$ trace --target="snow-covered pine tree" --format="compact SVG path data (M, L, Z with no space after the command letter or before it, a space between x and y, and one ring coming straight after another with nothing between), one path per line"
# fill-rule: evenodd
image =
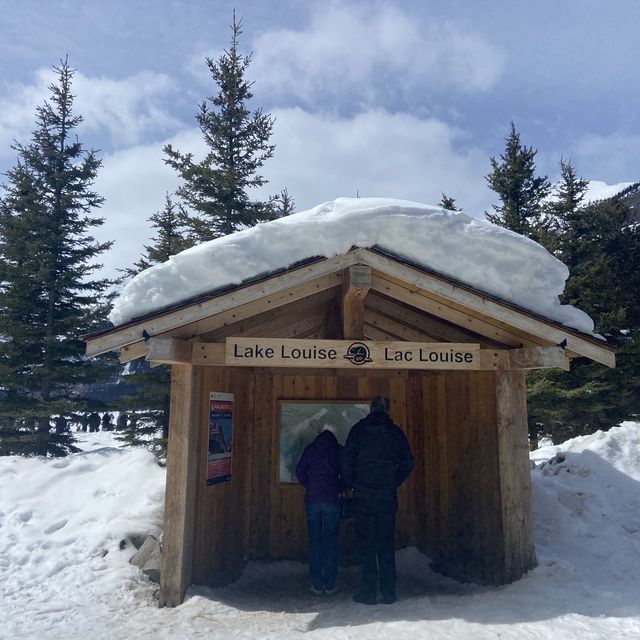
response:
M74 72L65 59L54 69L58 80L49 86L50 96L36 111L34 132L28 144L15 143L12 147L18 156L16 165L8 171L0 200L0 359L0 454L61 456L75 449L73 435L64 427L68 418L90 407L78 395L78 388L105 378L110 372L109 359L86 361L81 337L105 323L112 281L95 277L96 258L111 246L112 242L98 242L91 234L91 229L104 223L95 213L104 200L92 189L101 162L93 150L85 151L75 132L83 118L73 113L72 79Z
M206 156L199 162L195 161L192 153L181 153L169 144L164 149L166 163L177 171L184 183L175 191L186 209L185 222L195 243L216 238L276 217L270 201L263 202L251 200L249 190L265 185L267 181L259 172L265 161L272 157L275 147L269 142L275 120L260 109L250 110L249 103L253 95L251 89L252 83L245 79L252 55L243 56L238 51L239 37L242 32L242 20L237 20L233 14L231 46L215 61L207 57L206 62L218 92L201 103L196 119L208 149Z
M520 135L512 120L510 133L505 140L505 150L499 161L494 157L490 158L492 170L486 177L489 187L498 194L501 204L493 205L494 213L485 212L486 218L491 222L537 240L543 235L543 221L542 217L543 203L550 191L551 186L547 176L536 176L535 157L538 151L521 144Z

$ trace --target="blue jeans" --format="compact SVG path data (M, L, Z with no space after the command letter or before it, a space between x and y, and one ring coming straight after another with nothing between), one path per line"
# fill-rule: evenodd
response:
M337 552L340 521L340 508L339 503L307 503L306 507L309 545L309 575L312 586L319 591L335 589L337 573Z

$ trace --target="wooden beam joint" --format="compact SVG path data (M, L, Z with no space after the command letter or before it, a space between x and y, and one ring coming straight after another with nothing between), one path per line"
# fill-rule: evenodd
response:
M559 346L547 346L543 347L537 347L514 349L509 350L510 369L522 369L559 368L568 371L570 368L570 359L567 357L563 348Z
M191 364L192 360L192 343L172 337L159 336L148 338L145 342L146 354L145 359L153 363L174 364Z
M371 287L371 268L366 265L357 264L351 266L344 270L342 299L342 331L344 339L364 339L364 300Z

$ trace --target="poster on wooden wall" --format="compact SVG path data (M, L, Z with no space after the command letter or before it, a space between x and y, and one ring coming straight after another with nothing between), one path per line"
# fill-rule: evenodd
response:
M211 392L209 396L209 426L208 449L207 485L215 484L231 480L232 464L233 430L233 415L234 395L231 393Z
M320 432L327 423L336 428L337 438L340 443L344 444L352 426L369 413L369 404L355 401L292 401L279 402L280 432L279 478L280 483L297 483L295 469L304 449Z

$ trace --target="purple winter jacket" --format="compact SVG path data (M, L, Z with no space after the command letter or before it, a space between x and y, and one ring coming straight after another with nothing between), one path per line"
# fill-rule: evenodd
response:
M304 450L296 468L296 474L298 481L306 488L305 499L306 503L338 503L339 495L344 486L340 476L340 459L342 454L343 446L338 443L336 438L330 431L326 430L320 433Z

